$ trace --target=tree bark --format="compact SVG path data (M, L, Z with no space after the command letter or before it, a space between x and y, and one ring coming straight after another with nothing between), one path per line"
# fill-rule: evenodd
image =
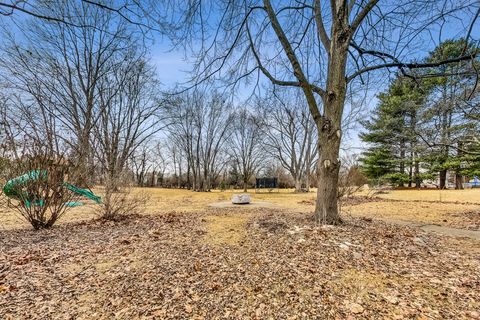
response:
M305 188L306 192L310 192L310 174L311 174L310 170L308 170L306 171L305 182Z
M455 189L460 189L460 190L464 189L463 187L463 183L464 181L463 176L461 173L461 165L462 167L461 163L459 169L458 167L455 173ZM457 157L461 159L462 155L462 151L463 145L461 141L460 141L456 144L458 144L457 155Z
M401 175L405 174L405 141L402 139L400 143L400 167L399 171ZM403 187L404 185L403 180L401 180L398 185L399 187Z
M338 213L338 205L337 201L338 189L338 179L340 166L340 162L338 158L339 153L340 137L323 134L319 138L322 146L319 155L318 170L318 187L315 214L316 222L323 224L339 224L341 219Z
M302 190L301 186L302 187L301 179L297 177L295 180L295 192L301 192Z
M442 189L446 189L446 181L447 171L448 170L444 169L440 171L439 175L440 183L439 188Z
M463 175L461 174L457 171L455 174L455 189L461 190L464 189L463 186Z
M413 184L414 174L414 153L412 150L409 166L409 178L408 187L411 188Z
M338 224L342 222L338 209L338 183L340 164L339 153L341 138L341 123L346 95L346 89L347 81L345 76L346 72L347 49L350 38L348 28L348 20L345 14L344 20L337 21L333 26L330 52L335 53L330 56L328 68L326 97L323 99L324 105L324 116L316 121L319 138L318 136L319 143L318 147L319 157L317 175L318 173L318 185L317 198L315 212L315 218L317 223L328 224ZM339 10L347 10L343 5Z
M418 160L415 160L415 186L416 188L420 188L421 186L420 173L420 165Z

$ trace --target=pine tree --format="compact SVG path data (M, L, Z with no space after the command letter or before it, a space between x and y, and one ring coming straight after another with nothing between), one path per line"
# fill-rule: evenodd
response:
M429 147L429 152L425 160L430 173L439 173L439 188L447 188L447 173L450 169L455 172L455 188L459 189L463 188L463 176L468 166L473 166L466 159L467 155L463 151L471 135L478 131L478 122L466 116L467 109L472 109L465 102L465 97L470 88L475 86L473 82L476 81L476 73L471 62L458 62L433 68L429 73L436 76L425 81L425 86L429 86L429 93L423 118L424 126L422 133ZM433 50L427 60L429 62L436 62L451 58L458 54L478 51L478 48L462 39L458 40L446 40Z
M475 117L478 111L480 93L475 85L476 77L475 70L480 68L480 63L476 61L473 66L471 61L447 64L427 70L414 79L399 76L390 85L387 91L378 96L379 102L370 120L363 122L365 130L361 135L362 140L369 143L369 148L363 155L362 169L370 179L385 180L395 185L402 186L407 183L410 188L413 184L419 188L422 179L439 177L439 188L446 188L447 171L455 172L455 188L463 188L463 176L473 175L479 166L477 150L478 144L480 118ZM448 40L433 50L425 61L433 63L454 57L462 53L479 51L477 47L463 40Z
M413 181L419 187L419 145L416 133L419 120L418 113L423 104L425 94L415 81L407 78L399 77L392 82L387 91L378 95L379 103L373 112L372 118L362 123L367 132L362 132L360 136L363 141L369 143L370 147L362 156L362 169L369 179L379 180L385 180L395 185L402 186L407 183L411 186Z

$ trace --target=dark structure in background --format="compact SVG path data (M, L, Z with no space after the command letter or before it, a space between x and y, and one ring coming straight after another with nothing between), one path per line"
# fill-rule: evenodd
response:
M271 192L275 189L276 189L278 193L279 190L278 179L277 177L265 177L263 178L256 178L255 187L255 192L257 193L261 192L266 189L270 192Z

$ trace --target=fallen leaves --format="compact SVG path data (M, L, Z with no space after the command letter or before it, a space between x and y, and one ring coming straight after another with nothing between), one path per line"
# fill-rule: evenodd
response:
M462 317L476 319L480 306L480 278L479 253L469 249L479 243L452 243L449 239L405 227L392 226L381 223L352 220L345 225L336 227L317 227L307 216L276 210L255 210L231 213L213 208L203 214L173 213L124 221L109 225L92 223L64 226L35 233L23 230L0 232L0 318L13 319L31 318L126 319L138 318L151 319L208 319L217 318L244 319L421 318L445 319ZM227 243L229 233L240 234L239 242Z
M364 308L359 304L357 303L352 303L348 304L348 309L351 313L356 314L360 314L364 312Z

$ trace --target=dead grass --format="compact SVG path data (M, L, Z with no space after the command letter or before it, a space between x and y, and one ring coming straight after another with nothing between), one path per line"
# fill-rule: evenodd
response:
M218 245L239 245L245 237L246 231L245 226L246 228L247 217L245 213L241 214L229 215L222 216L214 215L205 217L207 223L206 227L207 229L207 233L204 238L204 241L209 244Z
M410 201L420 201L443 202L455 202L480 204L480 188L475 189L455 190L424 189L420 190L413 189L405 190L394 190L378 195L378 197L386 199Z
M421 223L445 225L459 224L466 222L465 215L476 210L480 209L478 205L472 204L435 203L428 202L406 201L379 201L377 202L369 202L347 207L344 211L345 214L350 214L354 216L366 216L374 218L391 219L419 222Z
M156 214L160 213L180 211L184 212L197 213L205 211L213 203L223 201L229 201L234 193L240 193L240 190L228 190L223 192L216 190L209 192L193 192L189 190L181 189L147 188L135 188L131 191L133 196L138 196L145 197L147 201L145 209L145 214ZM293 192L293 189L283 189L278 192L256 194L254 190L249 190L255 200L269 202L283 208L305 211L310 210L309 202L314 201L315 197L315 192L297 194ZM73 208L69 212L56 223L61 225L66 223L90 220L96 218L95 207L94 203L89 205ZM0 230L6 230L26 228L31 226L20 217L16 215L13 209L0 211ZM103 191L101 188L93 189L96 194L103 196ZM307 204L301 204L302 200L307 200Z
M351 205L347 205L343 211L354 216L365 216L376 218L404 220L445 225L454 225L468 227L477 217L469 213L480 212L480 189L471 189L467 190L395 190L378 196L384 199L401 201L376 201ZM179 189L145 188L134 188L133 194L147 197L145 214L156 214L168 212L177 212L198 213L205 212L211 204L223 201L229 201L234 193L238 194L239 190L215 191L202 193ZM313 212L316 195L314 191L307 193L294 193L292 189L283 189L279 192L265 193L255 193L255 190L249 190L254 201L271 203L276 208L305 213ZM58 223L62 224L71 222L91 220L96 217L95 212L95 205L72 208ZM0 212L0 230L29 228L31 227L13 212L13 210ZM102 195L102 189L94 189L97 194Z
M149 198L149 203L147 207L150 211L163 211L181 210L187 212L193 212L202 211L212 203L216 202L229 201L234 193L244 193L239 190L228 190L224 191L214 190L210 192L194 192L182 189L143 188L136 188L134 192L145 193ZM270 202L283 208L292 209L306 208L306 206L299 204L302 200L307 200L314 201L316 196L316 192L304 193L294 193L292 189L282 189L278 192L264 193L255 193L255 189L247 190L252 196L255 201L259 201Z

